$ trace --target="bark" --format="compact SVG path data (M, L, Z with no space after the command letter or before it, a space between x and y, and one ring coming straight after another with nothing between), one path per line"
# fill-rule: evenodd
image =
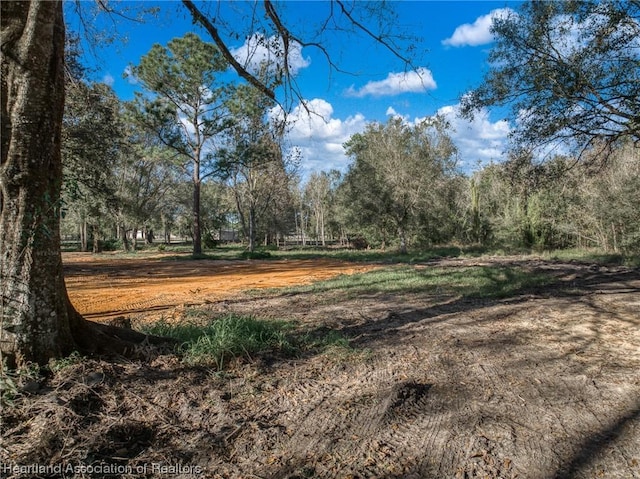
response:
M31 2L13 1L0 2L2 58L1 74L0 251L0 353L10 366L34 362L45 365L49 359L64 356L77 349L86 352L131 352L134 343L144 340L146 335L90 322L83 319L70 303L64 281L60 244L60 193L62 180L61 147L61 132L64 103L64 81L63 70L65 37L62 1L35 0Z
M58 212L62 173L60 153L61 129L64 100L63 70L64 30L61 2L34 1L30 2L2 2L2 159L0 169L0 186L2 190L2 210L0 220L0 274L2 294L2 327L0 334L2 355L14 356L17 363L28 361L45 362L50 358L71 352L74 345L69 321L74 312L68 301L62 273Z
M256 244L255 238L256 234L256 217L255 208L252 204L249 209L249 251L254 253Z
M398 227L399 246L399 250L400 254L407 254L407 247L406 234L404 228L400 227Z
M101 252L100 243L100 231L98 227L99 226L95 224L93 225L92 226L92 230L93 244L92 251L95 255L96 254Z
M202 253L201 230L200 198L200 188L201 184L199 179L196 180L194 176L193 203L193 255L194 257Z
M81 226L80 230L81 242L81 251L83 252L87 252L88 250L88 224L86 218L83 217Z

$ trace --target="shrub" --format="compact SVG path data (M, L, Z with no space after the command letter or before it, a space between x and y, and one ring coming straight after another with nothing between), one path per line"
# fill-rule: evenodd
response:
M266 259L271 258L271 254L267 251L243 251L239 256L240 259Z

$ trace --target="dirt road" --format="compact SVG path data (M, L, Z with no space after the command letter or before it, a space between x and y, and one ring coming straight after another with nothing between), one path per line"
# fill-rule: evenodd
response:
M503 258L477 260L445 260L436 265L454 268L476 264L517 266L533 273L548 272L559 279L555 286L517 293L505 299L480 299L438 295L428 291L405 294L374 294L348 298L338 291L249 297L203 305L211 313L234 312L289 319L312 334L335 330L349 339L351 347L306 354L299 358L257 357L224 373L185 366L172 357L161 357L149 363L85 361L68 369L4 420L9 427L3 455L16 462L69 462L123 464L133 468L147 466L146 475L124 474L120 477L237 478L434 478L534 478L640 478L640 271L631 269ZM168 475L151 469L151 464L184 466L183 471ZM244 276L258 280L247 270Z

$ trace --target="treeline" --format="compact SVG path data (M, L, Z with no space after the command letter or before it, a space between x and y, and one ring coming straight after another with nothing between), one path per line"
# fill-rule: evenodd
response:
M244 241L252 252L257 246L295 242L302 245L339 244L354 247L395 248L401 251L448 243L546 249L593 246L609 251L638 252L640 244L640 150L628 136L600 144L595 137L577 158L560 156L540 162L524 147L503 163L484 166L471 175L462 174L459 159L447 122L437 116L411 125L400 118L368 125L364 132L353 135L344 146L351 161L346 172L315 172L301 179L295 148L285 148L286 124L272 100L250 86L224 80L228 65L214 45L205 43L193 34L172 40L166 47L155 45L130 72L144 89L132 102L121 102L107 85L88 82L73 41L67 50L67 99L63 124L64 206L62 210L62 234L79 237L82 250L136 249L138 241L169 243L175 237L192 242L194 256L219 241ZM257 73L266 85L278 86L278 74L264 63Z
M640 249L640 149L629 143L603 155L597 147L580 158L558 157L538 164L530 154L514 155L504 163L488 165L467 176L457 168L457 153L445 122L437 117L412 126L397 117L383 124L371 123L364 132L354 135L345 146L352 163L346 172L314 172L302 180L296 170L296 159L287 156L276 142L270 142L259 161L233 161L231 148L220 152L214 172L200 186L200 216L204 248L212 247L220 240L244 241L251 249L261 245L282 245L284 241L307 245L340 244L344 246L407 249L450 243L546 249L573 247L596 247L609 251L636 252ZM77 82L70 86L64 125L65 203L62 234L80 237L82 250L133 249L139 241L169 242L173 237L193 241L193 183L189 173L176 164L175 154L154 135L140 126L106 85ZM244 140L244 149L250 149L252 143Z

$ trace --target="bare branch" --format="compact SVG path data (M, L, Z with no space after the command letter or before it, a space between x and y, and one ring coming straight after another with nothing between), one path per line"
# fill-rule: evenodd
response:
M269 98L275 100L275 94L273 90L269 88L243 67L235 58L232 54L224 41L220 36L216 28L213 24L195 5L191 0L182 0L183 3L190 12L196 22L203 26L211 36L217 46L227 61L229 62L239 75Z
M400 54L400 52L383 37L374 33L364 25L356 20L350 13L346 8L342 0L334 0L340 7L342 12L354 25L365 33L377 42L379 43L389 50L392 54L402 61L406 65L412 65L411 60L407 58Z

